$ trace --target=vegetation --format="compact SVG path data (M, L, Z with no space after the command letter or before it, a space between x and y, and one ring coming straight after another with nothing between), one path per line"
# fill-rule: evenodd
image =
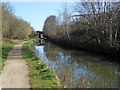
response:
M9 3L0 3L1 6L2 4L2 36L6 38L15 39L28 39L29 37L29 36L33 30L33 28L29 25L31 24L27 22L22 19L17 17L14 15L14 11L12 7Z
M3 14L0 14L1 16L0 20L2 24L0 24L1 32L2 33L1 37L2 41L0 41L0 43L2 48L1 52L2 50L1 54L2 52L2 56L0 61L1 61L0 65L1 69L0 69L1 71L4 65L4 62L7 58L9 52L14 45L19 42L20 38L21 40L26 39L28 39L30 35L34 32L33 29L28 22L25 21L20 18L19 18L14 15L14 11L12 7L9 3L0 3L0 10L1 8L0 12ZM3 62L3 66L2 64Z
M1 43L2 49L2 58L0 60L1 64L0 62L0 71L3 69L5 60L7 60L7 59L9 52L15 44L19 43L21 41L18 41L16 42L6 38L3 39L4 43L2 45Z
M33 45L33 41L29 41L29 42L23 45L22 53L23 57L27 62L29 69L30 73L29 73L31 88L59 88L61 87L60 82L54 73L49 67L48 69L48 66L39 60L39 59L36 55L34 51L32 50L31 46Z
M115 54L119 55L120 41L120 29L119 31L120 25L120 2L76 2L75 6L71 8L74 8L73 11L70 10L68 5L63 6L63 10L61 10L58 16L54 16L54 19L52 18L53 16L48 17L45 21L44 27L43 30L45 31L45 35L48 36L51 41L64 45L73 47L82 48L88 50L96 51L99 52L103 52L111 54L111 53L117 55ZM48 28L52 28L52 30L50 29ZM95 48L94 50L91 48Z

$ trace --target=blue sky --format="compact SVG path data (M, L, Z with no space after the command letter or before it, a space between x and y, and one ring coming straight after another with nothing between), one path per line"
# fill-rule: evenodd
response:
M49 16L52 15L56 15L58 14L58 10L62 7L63 2L11 2L10 4L12 5L15 11L15 15L22 18L23 19L28 22L30 22L31 26L36 30L42 30L44 23L45 19Z

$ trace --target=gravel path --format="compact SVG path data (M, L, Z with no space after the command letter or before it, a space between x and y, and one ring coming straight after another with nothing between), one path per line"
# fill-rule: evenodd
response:
M22 45L27 42L22 42L22 43L15 45L11 51L9 53L8 59L6 60L5 65L2 72L1 71L0 78L0 87L5 88L30 88L29 79L28 72L29 74L28 70L28 66L26 64L25 60L22 58L21 53Z

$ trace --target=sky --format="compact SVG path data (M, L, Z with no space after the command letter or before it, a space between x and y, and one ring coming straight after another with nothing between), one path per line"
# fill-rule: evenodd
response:
M43 28L44 22L47 17L51 15L57 15L58 13L58 12L63 5L63 2L10 2L11 6L13 6L14 11L15 15L16 16L17 16L23 19L31 24L31 25L36 31L39 30L41 31Z
M66 1L67 3L68 4L73 4L75 0L61 0L61 3L60 0L56 0L57 2L52 2L55 1L55 0L49 0L51 1L47 0L49 1L45 0L42 0L40 3L40 0L36 2L32 2L35 0L28 0L30 2L25 2L27 0L23 0L24 2L18 2L21 1L22 0L16 0L17 2L13 2L14 0L10 2L11 6L13 6L14 12L15 10L15 15L23 19L31 24L31 25L36 31L39 30L41 31L43 28L44 22L47 17L51 15L53 15L57 16L58 15L58 11L62 8L60 7L63 7L63 3L64 5ZM68 1L73 1L71 2L67 2ZM42 2L45 1L47 2Z

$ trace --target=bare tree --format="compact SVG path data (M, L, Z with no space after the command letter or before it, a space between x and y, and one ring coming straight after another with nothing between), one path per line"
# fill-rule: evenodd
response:
M80 26L80 27L84 25L85 25L87 30L89 29L93 29L96 33L96 40L97 40L99 44L103 44L112 46L114 41L114 45L116 43L118 35L118 28L114 28L117 27L118 27L119 23L118 25L119 20L118 22L118 16L120 11L119 8L119 4L120 2L78 2L75 7L75 11L79 17L76 21L79 22Z
M33 28L31 27L29 23L15 16L13 11L14 11L12 7L9 3L1 3L2 5L2 31L3 37L14 39L26 39L30 36L29 35L31 32Z
M58 14L57 20L60 26L61 24L62 28L62 32L64 33L64 36L67 32L67 36L70 40L70 37L69 33L71 29L70 30L71 17L71 13L69 5L66 3L64 3L62 10L59 11L59 16Z

